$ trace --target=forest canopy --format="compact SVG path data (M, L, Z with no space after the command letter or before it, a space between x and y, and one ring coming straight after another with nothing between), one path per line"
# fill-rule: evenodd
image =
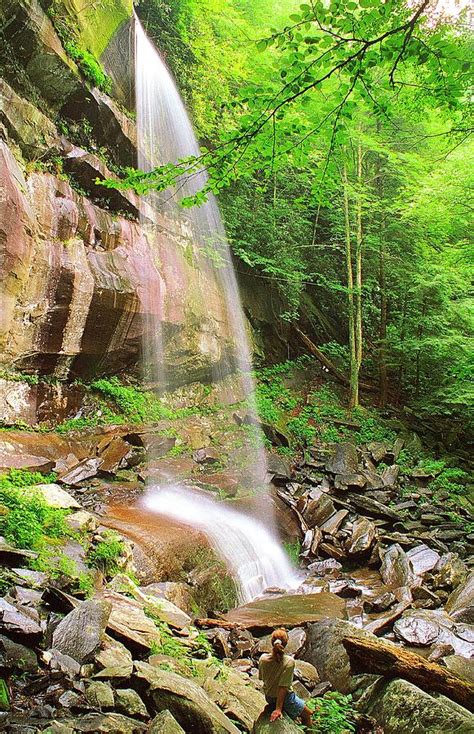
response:
M350 380L350 405L357 405L360 379L377 383L379 404L403 402L422 412L464 421L472 408L472 251L470 239L472 220L472 65L472 32L468 10L449 15L435 1L330 0L304 3L267 0L142 0L137 10L147 31L168 63L188 104L203 147L199 158L175 161L147 174L130 170L120 184L144 193L151 188L164 189L205 166L209 175L205 189L182 201L183 206L199 205L211 193L218 194L233 251L253 278L279 292L280 317L299 331L309 322L319 350ZM308 301L318 307L308 315Z

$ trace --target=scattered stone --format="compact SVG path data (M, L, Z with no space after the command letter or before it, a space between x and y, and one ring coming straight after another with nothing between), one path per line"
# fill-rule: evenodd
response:
M215 449L209 447L207 448L201 448L193 453L193 458L196 463L203 464L211 464L218 463L220 459L219 452Z
M147 651L155 644L159 645L161 640L159 631L152 619L145 614L144 608L144 604L111 591L107 590L104 593L104 597L111 605L111 611L108 623L108 628L117 636L128 644L132 645L143 651Z
M348 510L340 510L330 517L320 526L320 530L324 533L334 535L338 530L348 514Z
M364 602L364 608L369 612L373 612L377 613L385 611L389 609L393 604L397 600L395 596L391 591L387 591L382 594L378 596L373 599L369 599Z
M430 571L440 562L440 556L438 552L431 549L426 544L422 544L412 549L407 552L407 557L411 563L414 574L421 576Z
M413 574L411 564L406 553L399 544L394 544L387 549L383 557L380 572L384 583L392 588L396 588L404 586L408 586L413 583Z
M132 675L133 665L132 656L129 650L121 643L105 634L101 650L95 655L95 662L103 669L94 676L97 678L128 678Z
M146 707L139 695L132 689L116 689L115 694L116 706L119 711L127 715L148 718L148 712Z
M110 474L114 474L120 467L122 462L130 451L130 445L119 436L114 436L101 451L99 448L99 455L102 460L100 467L100 471Z
M360 517L355 520L352 527L351 536L346 545L347 551L350 555L357 555L368 552L374 543L376 534L376 529L374 524L366 518Z
M17 548L7 543L3 537L0 537L0 565L13 566L17 564L26 563L37 558L38 554L32 551Z
M68 655L81 664L91 661L102 643L106 626L111 612L111 606L106 601L83 601L61 621L53 632L52 643L53 648L64 654Z
M312 528L316 526L320 526L335 513L335 508L331 499L325 494L321 494L321 496L317 499L310 500L303 513L303 516L309 527Z
M155 717L149 726L148 734L186 734L183 728L178 723L168 710L163 711Z
M80 510L70 515L66 516L65 521L73 531L78 533L95 532L98 526L98 520L91 513L84 510Z
M346 474L336 475L334 485L336 490L344 491L350 489L356 488L357 489L362 489L366 486L367 482L367 478L365 475L357 473L358 474Z
M350 443L342 443L337 445L334 456L326 463L326 468L329 473L346 475L351 474L357 474L358 466L358 459L356 446Z
M58 698L58 702L62 707L67 708L77 707L81 700L81 696L76 692L71 690L67 690Z
M394 631L397 637L407 643L416 646L426 646L436 641L439 635L439 626L432 621L427 619L421 618L415 614L409 612L407 615L403 615L402 618L395 622L394 627Z
M459 622L463 622L469 624L474 624L474 571L469 576L449 597L446 603L445 608L446 612L454 619Z
M316 561L310 564L308 568L312 573L323 576L329 572L338 571L342 569L342 564L338 561L332 558L321 561Z
M468 574L468 570L466 565L459 557L456 553L449 552L443 555L440 559L433 572L433 587L436 589L443 588L454 589L464 582Z
M0 668L14 669L25 672L35 672L38 667L38 662L36 654L32 649L16 643L12 641L7 637L0 635Z
M144 724L128 717L114 713L91 713L74 720L73 725L75 731L93 734L143 734L147 728Z
M347 497L348 502L349 502L356 507L359 508L371 516L378 518L398 521L402 520L402 516L383 503L366 495L363 496L355 493L349 493Z
M35 638L40 636L42 632L41 627L32 611L26 607L22 607L10 603L3 598L0 598L0 631L6 631L18 636L30 638Z
M447 668L454 674L470 683L474 684L474 658L468 659L459 655L450 655L443 657L443 661Z
M44 652L42 656L43 661L52 669L50 670L60 671L69 677L72 678L80 675L81 670L81 666L78 662L68 655L62 653L57 650L49 650Z
M454 650L451 644L445 643L436 643L431 650L430 654L427 659L431 662L439 662L443 657L454 654Z
M382 476L382 480L383 486L387 487L391 487L395 486L400 472L400 467L395 464L389 467L388 467L383 471Z
M90 681L87 686L85 695L87 701L91 707L101 709L112 709L114 706L114 694L112 689L108 683L97 681Z
M89 458L83 460L72 469L60 478L61 483L68 485L75 486L79 485L81 481L96 476L103 462L102 458Z
M319 681L319 677L318 672L314 665L306 661L297 659L295 661L295 667L294 671L295 677L302 681L308 688L313 688Z
M401 601L394 607L388 611L381 614L364 626L365 630L373 634L379 634L396 621L410 605L410 600L406 601Z

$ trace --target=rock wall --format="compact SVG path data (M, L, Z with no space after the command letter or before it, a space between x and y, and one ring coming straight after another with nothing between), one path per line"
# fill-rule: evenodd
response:
M136 133L132 115L122 106L131 100L122 61L127 58L131 4L122 0L108 0L83 17L75 0L60 0L42 5L35 0L0 4L2 58L9 60L0 70L0 230L2 306L0 342L2 366L68 380L112 373L138 365L142 342L155 343L157 329L162 333L168 378L177 385L194 379L207 380L220 369L234 348L230 331L222 316L222 296L198 264L198 254L187 236L185 222L170 221L147 210L130 193L108 190L96 183L97 177L113 177L109 166L134 164L136 155ZM76 42L105 63L107 70L116 69L112 79L115 98L87 85L78 68L66 52L47 8L72 19L77 30ZM145 220L145 227L137 220L140 207Z

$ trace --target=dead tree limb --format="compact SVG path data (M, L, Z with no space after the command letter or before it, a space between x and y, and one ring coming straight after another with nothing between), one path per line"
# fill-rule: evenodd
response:
M349 656L352 672L357 673L368 672L383 675L390 678L402 678L414 684L424 691L442 694L464 707L472 712L474 708L474 685L459 678L446 669L435 663L430 662L409 651L379 639L375 641L348 637L343 639L343 644Z

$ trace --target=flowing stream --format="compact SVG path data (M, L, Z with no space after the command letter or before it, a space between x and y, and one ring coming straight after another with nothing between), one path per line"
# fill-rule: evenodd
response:
M175 224L178 247L180 235L187 237L192 246L195 265L204 276L203 283L212 286L221 297L212 301L214 324L220 325L222 331L217 336L221 357L213 375L215 381L232 374L238 384L238 395L247 397L247 401L253 401L254 387L251 375L251 356L244 318L230 252L217 202L211 194L202 206L183 209L179 204L180 197L192 195L204 186L207 174L202 171L179 182L175 189L145 195L146 204ZM219 554L224 558L238 585L240 602L250 601L269 587L289 588L297 583L296 575L271 528L266 525L225 507L202 493L175 483L161 487L151 485L143 503L147 509L192 526L204 532ZM135 16L135 80L139 158L138 163L140 170L149 171L158 166L190 156L199 155L199 146L184 104L170 72L146 34L139 20ZM156 366L156 379L163 387L168 383L163 356L163 338L157 318L151 329L152 337L145 346L145 359ZM260 443L250 449L249 464L255 486L261 483L266 471L264 446ZM160 235L159 229L144 222L150 242ZM232 348L223 348L226 333L232 335ZM200 298L207 302L208 294L201 291Z

